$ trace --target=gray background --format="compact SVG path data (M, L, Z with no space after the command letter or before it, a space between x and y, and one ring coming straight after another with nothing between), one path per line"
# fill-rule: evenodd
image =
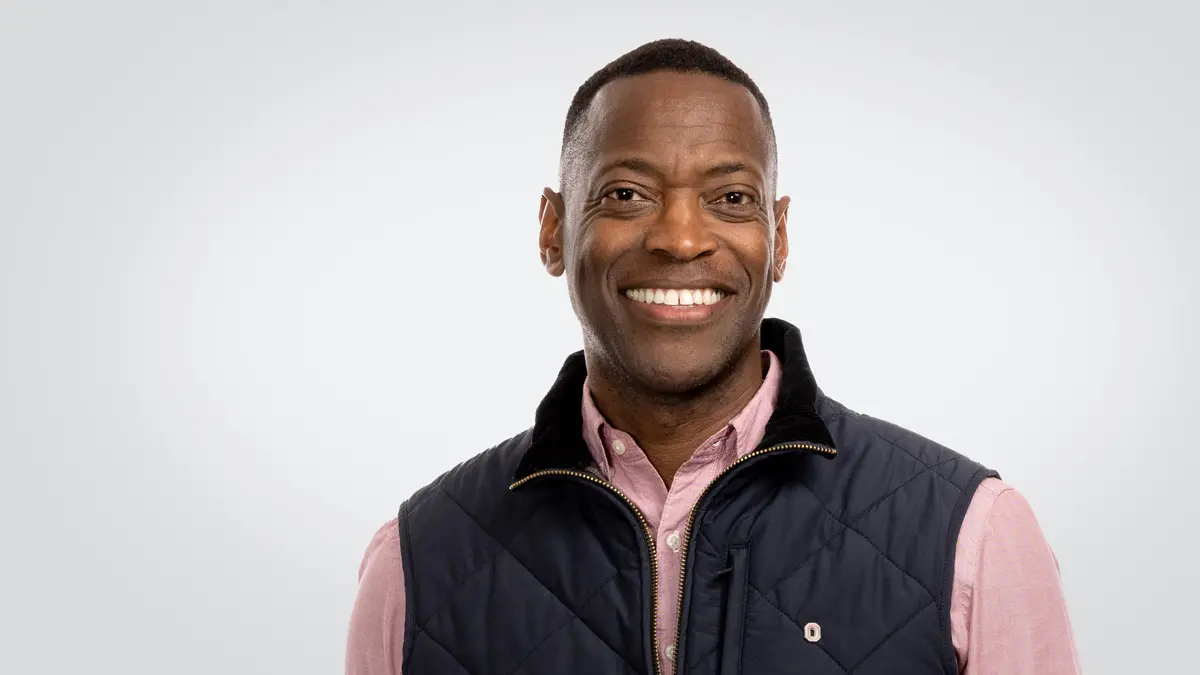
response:
M545 4L482 9L459 3L0 2L0 412L0 673L339 673L358 566L368 540L404 497L445 469L530 424L533 407L580 336L561 283L537 265L536 212L541 186L554 183L561 121L574 88L603 63L649 39L681 35L715 45L756 77L776 112L783 191L791 194L791 265L769 312L801 325L822 388L853 407L915 429L995 467L1030 499L1059 558L1085 670L1090 673L1195 672L1196 615L1197 322L1198 12L1194 3L899 3Z

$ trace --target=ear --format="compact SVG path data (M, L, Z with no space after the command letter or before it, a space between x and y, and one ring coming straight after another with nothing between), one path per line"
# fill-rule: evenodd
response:
M540 201L539 214L540 229L539 240L540 258L547 271L553 276L561 276L564 272L563 249L561 217L564 211L564 203L560 194L547 187L544 191Z
M783 279L788 253L787 219L790 202L790 197L784 195L776 202L774 212L775 222L773 268L772 273L774 282L779 282Z

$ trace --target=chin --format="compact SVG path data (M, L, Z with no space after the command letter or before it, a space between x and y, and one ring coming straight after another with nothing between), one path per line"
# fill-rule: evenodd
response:
M735 367L739 359L739 341L727 338L733 331L723 330L685 331L646 330L641 327L616 327L613 322L602 332L591 333L592 342L590 351L604 366L615 380L624 381L645 393L676 396L703 391ZM713 332L722 337L714 338Z
M638 358L629 363L628 373L645 391L667 395L681 395L704 389L721 375L724 369L730 365L731 357L727 355L704 357L692 353L686 361L671 357L655 358Z

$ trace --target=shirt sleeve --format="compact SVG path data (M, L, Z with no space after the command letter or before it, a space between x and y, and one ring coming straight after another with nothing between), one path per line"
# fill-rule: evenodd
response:
M405 609L405 592L397 520L393 519L384 525L376 532L367 548L359 570L359 586L350 621L345 664L346 675L398 675L401 671Z
M952 634L962 675L1079 675L1080 668L1056 559L1027 501L1018 491L996 479L987 479L980 485L968 509L958 540L951 611Z

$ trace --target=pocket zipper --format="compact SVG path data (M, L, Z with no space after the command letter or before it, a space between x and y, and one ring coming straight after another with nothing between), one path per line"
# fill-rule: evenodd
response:
M741 670L742 652L749 587L748 580L748 547L730 548L727 555L727 568L721 572L727 577L726 588L726 597L721 647L721 657L719 675L737 675Z

